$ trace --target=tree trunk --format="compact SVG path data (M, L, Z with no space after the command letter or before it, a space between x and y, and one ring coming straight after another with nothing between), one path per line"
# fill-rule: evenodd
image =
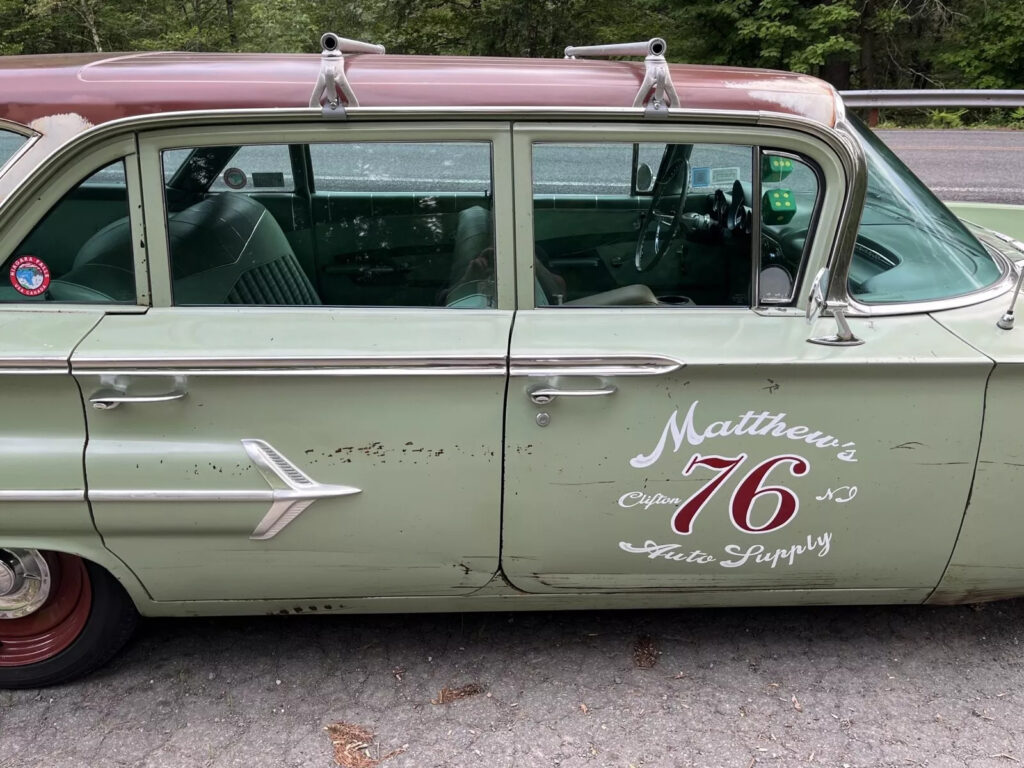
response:
M94 48L96 52L103 52L101 41L94 11L90 5L88 0L79 0L78 4L80 14L91 38Z
M825 63L822 69L822 77L839 90L846 90L850 88L851 72L851 64L850 60L846 54L840 55L830 55L826 57Z
M872 32L865 31L861 39L861 48L859 73L860 87L866 89L875 89L876 85L876 70L874 58L875 54L874 36Z
M236 51L238 47L238 38L237 31L235 27L234 12L234 0L225 0L229 40L230 46Z

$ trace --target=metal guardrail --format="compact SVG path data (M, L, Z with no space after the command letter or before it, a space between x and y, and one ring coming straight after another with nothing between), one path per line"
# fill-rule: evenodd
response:
M981 108L1020 107L1024 106L1024 90L919 89L917 90L851 90L839 92L848 107L878 108L883 107L919 108L934 107L968 107Z

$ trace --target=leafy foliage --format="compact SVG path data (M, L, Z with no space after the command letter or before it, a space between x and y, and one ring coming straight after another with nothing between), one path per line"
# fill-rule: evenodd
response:
M676 0L413 0L0 0L0 54L51 54L56 52L177 49L195 51L316 51L320 33L329 29L345 36L382 42L394 53L477 55L560 56L565 45L634 40L659 35L669 40L669 59L702 63L787 69L821 76L840 87L1024 87L1024 2L1013 0Z

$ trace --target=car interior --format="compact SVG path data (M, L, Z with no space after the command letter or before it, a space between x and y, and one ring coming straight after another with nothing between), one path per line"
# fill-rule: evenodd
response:
M165 188L174 303L181 305L303 305L483 308L495 306L493 220L488 164L482 181L421 191L410 188L431 183L381 180L354 163L365 176L351 183L353 168L330 169L343 175L330 178L313 166L309 145L276 145L282 170L246 168L246 147L222 146L165 152ZM586 182L556 181L534 190L535 301L538 306L639 306L662 307L737 306L792 302L819 196L819 178L808 160L740 147L733 167L714 167L714 145L668 144L642 154L638 145L622 144L631 159L616 178L591 189ZM8 284L0 288L0 300L134 303L136 294L123 167L118 163L98 171L66 195L34 229L7 260L30 254L46 262L52 279L45 293L28 298ZM758 273L761 295L751 298L756 166L761 193ZM594 147L567 145L553 148L571 161ZM430 143L402 148L429 160L435 148ZM641 162L641 156L656 158L656 165ZM535 166L535 177L549 171Z

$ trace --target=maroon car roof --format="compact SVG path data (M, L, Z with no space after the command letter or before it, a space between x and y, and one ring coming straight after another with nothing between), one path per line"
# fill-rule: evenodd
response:
M95 125L122 117L171 111L238 108L307 107L320 68L319 55L137 53L0 57L0 117L27 125L48 115L76 113ZM631 107L644 75L644 63L636 61L488 58L350 54L345 57L346 72L361 107ZM671 74L684 109L761 110L805 117L830 126L835 122L836 94L829 84L809 76L771 71L709 66L671 65Z

